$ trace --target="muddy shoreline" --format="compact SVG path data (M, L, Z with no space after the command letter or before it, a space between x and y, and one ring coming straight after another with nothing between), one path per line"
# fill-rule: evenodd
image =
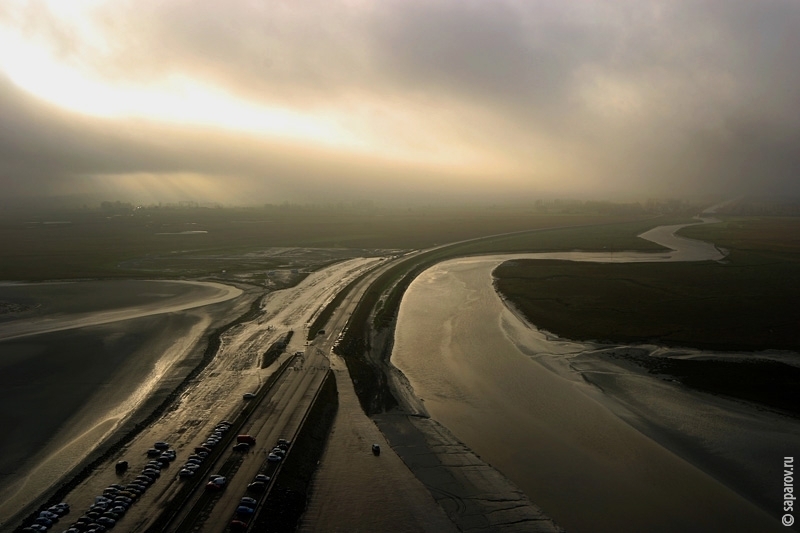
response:
M415 476L430 492L434 499L460 531L477 532L488 530L502 532L558 532L563 530L503 474L484 461L443 426L429 416L423 402L416 397L408 380L390 361L394 340L396 318L389 326L376 333L370 326L367 359L372 366L384 375L385 379L379 381L382 390L374 392L376 398L392 397L398 405L387 411L370 416L389 444Z
M9 525L18 522L26 516L34 514L40 510L60 501L96 469L121 449L145 428L165 413L191 382L213 358L217 352L222 334L229 329L241 323L253 319L260 311L260 300L264 293L263 288L239 284L235 284L242 292L233 305L213 304L204 310L212 316L211 322L190 352L178 363L170 374L148 398L139 405L131 416L102 444L85 458L57 483L52 486L40 496L9 518L2 521Z

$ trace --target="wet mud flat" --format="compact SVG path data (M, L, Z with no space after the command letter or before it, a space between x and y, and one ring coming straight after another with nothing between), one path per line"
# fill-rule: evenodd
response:
M677 382L696 390L752 403L800 420L800 405L797 401L797 392L800 388L800 367L760 357L758 353L751 353L735 358L710 353L681 358L685 351L674 350L674 357L668 354L652 356L650 350L627 347L611 347L597 350L593 355L611 363L647 373L661 379ZM796 354L785 354L789 357L796 358Z
M240 298L206 306L109 322L35 334L0 341L0 421L14 428L14 438L1 440L0 466L0 527L9 526L49 498L55 498L71 486L128 434L138 431L169 398L192 371L202 362L215 331L246 311L257 294L249 292ZM41 296L34 291L28 293L46 302L36 308L53 310L61 305L60 318L80 316L79 322L93 323L91 309L99 305L101 312L118 310L127 303L140 307L176 304L191 305L190 301L216 294L193 284L164 284L149 282L121 282L120 291L107 300L84 287L87 298L80 299L80 283L73 283L71 289L79 298L62 302L63 294ZM49 284L37 284L37 290L42 290ZM124 295L129 289L131 298L126 300Z
M366 353L343 355L349 369L356 369L362 379L354 379L356 393L362 407L409 470L424 486L457 529L464 532L493 531L546 533L564 531L534 503L509 479L483 460L442 425L429 417L424 407L403 375L389 361L394 340L393 327L376 334L370 332L369 348ZM346 347L339 350L346 352Z
M779 385L770 391L769 380L775 379L776 385L793 378L795 367L776 361L752 361L752 355L738 356L703 353L687 360L653 353L653 347L613 346L590 350L571 359L570 366L588 382L600 390L603 404L632 426L773 515L781 511L773 495L782 493L783 457L796 455L800 449L800 421L796 413L796 402L789 400L790 407L783 404L785 394ZM742 390L734 390L739 379ZM766 405L767 400L773 400L774 406ZM699 370L705 371L704 375L694 375ZM752 392L753 400L745 399ZM744 383L752 378L753 384Z
M493 259L444 263L431 269L412 283L401 307L391 361L405 374L415 394L423 398L426 411L482 458L512 480L537 505L567 531L701 531L726 529L730 531L777 530L776 509L762 509L708 474L698 457L716 457L720 448L730 457L746 458L752 435L760 432L757 417L746 419L756 426L736 425L737 411L711 433L706 412L690 421L680 414L696 412L705 404L673 387L669 397L654 389L653 384L672 384L645 372L641 375L603 364L586 353L598 349L595 345L554 338L526 323L498 296L492 284L491 270L498 264ZM704 453L678 454L667 439L692 429L695 441L707 443ZM615 380L631 399L640 401L638 410L615 403L616 392L608 385ZM730 429L741 432L746 427L748 437L729 447ZM772 425L772 436L788 435L783 427ZM672 415L664 421L650 416L665 411ZM768 458L758 457L759 464L771 464Z
M434 499L460 531L467 532L493 531L502 532L529 532L542 533L563 531L537 506L531 502L525 494L498 471L485 462L441 425L432 419L400 412L389 413L371 417L394 450L417 478L431 493Z

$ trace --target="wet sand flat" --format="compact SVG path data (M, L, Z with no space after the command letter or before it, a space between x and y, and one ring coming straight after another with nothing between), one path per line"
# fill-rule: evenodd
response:
M109 323L157 314L182 311L226 301L241 295L241 289L216 283L177 281L89 281L75 282L31 284L0 284L0 302L22 304L24 311L0 314L0 341L50 332Z
M26 323L21 327L6 317L0 328L0 427L9 428L8 438L0 439L0 525L76 466L100 443L116 431L163 386L165 377L181 372L182 361L191 353L211 323L229 312L231 305L225 302L203 307L197 306L241 292L212 285L136 281L132 282L90 282L85 287L79 283L0 286L0 300L25 302L29 310L19 321ZM93 306L99 308L94 317L90 310ZM43 332L34 333L37 324Z
M410 287L401 306L392 361L406 375L432 417L444 425L464 443L522 488L532 501L568 531L777 531L779 522L731 490L632 427L605 405L597 390L584 382L580 376L555 371L556 363L584 349L565 341L550 352L550 344L533 339L528 348L540 356L535 360L508 337L504 323L520 325L517 317L503 305L491 286L491 266L474 261L443 263L423 273ZM549 369L540 363L548 358L554 361Z

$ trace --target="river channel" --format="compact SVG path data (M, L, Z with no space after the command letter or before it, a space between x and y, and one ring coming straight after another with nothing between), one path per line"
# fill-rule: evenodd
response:
M655 356L733 357L742 354L711 354L685 350L678 353L656 346L610 346L559 339L525 322L494 290L492 272L500 263L518 258L608 262L701 261L725 259L724 252L708 243L681 238L674 233L683 226L662 226L640 236L673 250L662 253L551 253L484 256L449 260L427 270L410 285L401 304L391 362L405 375L430 416L443 425L484 460L502 472L566 531L778 531L780 527L783 457L800 452L800 424L794 419L695 391L609 362L598 354L603 350L643 350Z

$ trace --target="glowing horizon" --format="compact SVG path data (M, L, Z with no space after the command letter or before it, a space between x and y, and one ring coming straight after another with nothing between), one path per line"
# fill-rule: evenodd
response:
M166 191L155 185L160 178L172 188L192 194L192 176L198 176L197 195L226 191L225 180L238 179L240 196L278 194L306 195L312 188L321 195L357 193L414 195L416 191L462 191L474 194L528 194L560 190L568 193L672 195L677 191L708 192L724 188L736 194L752 189L795 190L800 138L799 71L789 68L800 43L800 9L789 0L777 0L759 9L758 24L753 26L754 6L731 6L723 0L662 5L618 0L603 3L498 0L488 3L383 1L311 0L302 3L196 2L105 0L6 0L0 7L0 111L7 122L2 169L7 192L70 190L77 181Z

